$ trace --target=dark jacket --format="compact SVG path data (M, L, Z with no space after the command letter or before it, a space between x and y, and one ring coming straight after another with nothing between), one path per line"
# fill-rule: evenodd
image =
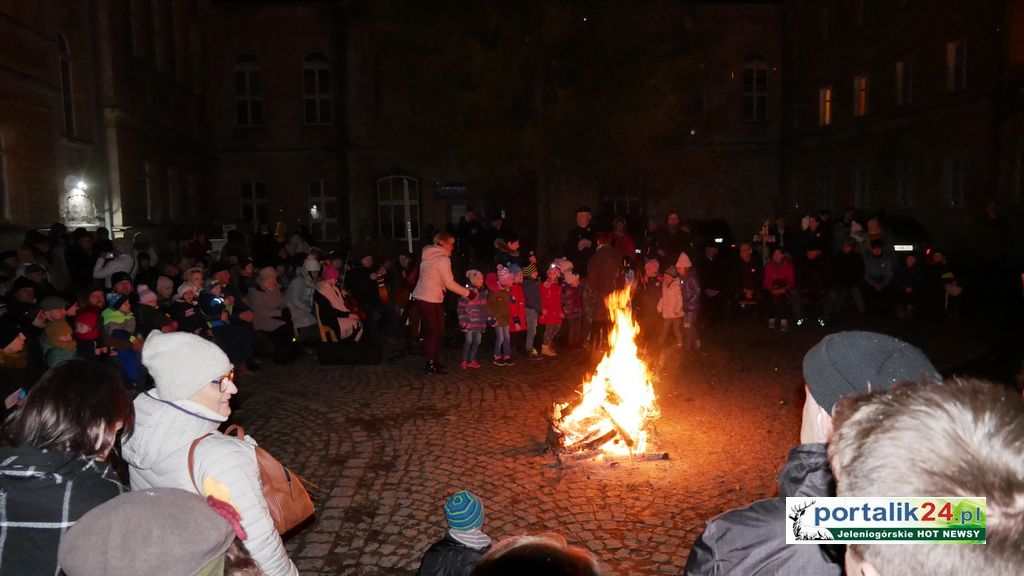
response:
M582 228L575 226L568 233L563 248L566 257L572 262L574 273L586 279L588 272L588 264L591 257L595 252L596 248L596 237L592 227ZM584 239L589 240L591 245L583 250L579 250L579 241Z
M835 492L834 480L827 459L827 444L802 444L791 449L788 460L779 472L779 497L755 502L747 506L724 513L708 521L706 529L694 544L684 569L685 575L725 575L762 576L779 574L792 575L839 576L842 572L842 546L787 545L785 520L786 508L785 498L791 496L833 496Z
M57 554L62 535L85 513L124 492L126 488L118 481L112 468L106 464L75 454L26 448L0 448L0 493L4 494L0 510L0 530L4 535L0 548L0 573L22 576L42 575L51 576L57 573ZM35 525L30 528L23 525L30 522Z
M355 299L360 309L364 310L379 309L381 305L379 291L377 281L370 278L370 275L377 270L360 265L352 268L348 272L345 279L345 284L348 291Z
M540 286L543 280L535 280L524 278L523 285L522 283L525 299L525 304L527 309L536 311L539 313L542 309L541 291Z
M468 547L454 540L451 536L446 534L444 538L434 543L425 553L416 576L468 576L474 567L480 560L486 550L477 550Z
M738 258L735 267L735 275L734 284L738 292L744 290L752 290L756 292L762 288L763 278L763 268L761 263L756 258L751 257L750 261L745 262Z
M605 308L604 300L610 294L622 288L623 274L623 260L619 252L611 246L607 245L598 249L590 259L588 266L588 274L586 278L586 284L589 289L594 292L598 305L601 309Z
M832 285L839 287L851 287L859 285L863 281L865 272L864 267L864 260L862 255L855 251L845 253L841 252L832 258L832 264L831 268L832 278Z

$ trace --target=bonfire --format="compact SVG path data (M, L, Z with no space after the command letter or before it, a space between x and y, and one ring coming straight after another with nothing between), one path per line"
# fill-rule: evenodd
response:
M632 290L628 288L610 295L605 301L613 322L609 335L609 346L595 371L578 391L579 398L577 403L555 403L550 417L551 429L548 440L553 449L564 452L586 452L596 450L601 454L638 456L648 452L648 425L659 416L649 368L639 356L636 340L639 328L634 321L630 304Z

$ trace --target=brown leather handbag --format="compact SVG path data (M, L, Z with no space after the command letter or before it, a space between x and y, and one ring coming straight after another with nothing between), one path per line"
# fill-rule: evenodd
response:
M284 534L302 523L314 513L314 505L306 489L298 477L277 460L268 452L257 445L255 449L262 486L262 492L275 526L279 534ZM211 432L194 440L190 447L188 457L189 474L197 493L202 494L196 482L194 474L194 456L197 445L206 438L215 434ZM224 430L226 435L233 435L244 442L245 432L241 426L233 425Z

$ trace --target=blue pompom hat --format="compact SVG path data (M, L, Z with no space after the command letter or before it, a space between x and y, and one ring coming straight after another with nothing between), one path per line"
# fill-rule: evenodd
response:
M484 507L482 501L476 496L468 491L463 490L452 495L445 504L444 509L446 519L450 528L454 530L466 531L481 528L484 518Z

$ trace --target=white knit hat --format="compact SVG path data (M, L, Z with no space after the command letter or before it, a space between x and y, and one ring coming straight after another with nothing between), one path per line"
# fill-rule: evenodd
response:
M233 366L223 351L215 344L194 334L182 332L163 333L155 331L146 339L142 352L142 362L154 379L156 388L162 399L172 401L187 399L218 378L232 372Z

